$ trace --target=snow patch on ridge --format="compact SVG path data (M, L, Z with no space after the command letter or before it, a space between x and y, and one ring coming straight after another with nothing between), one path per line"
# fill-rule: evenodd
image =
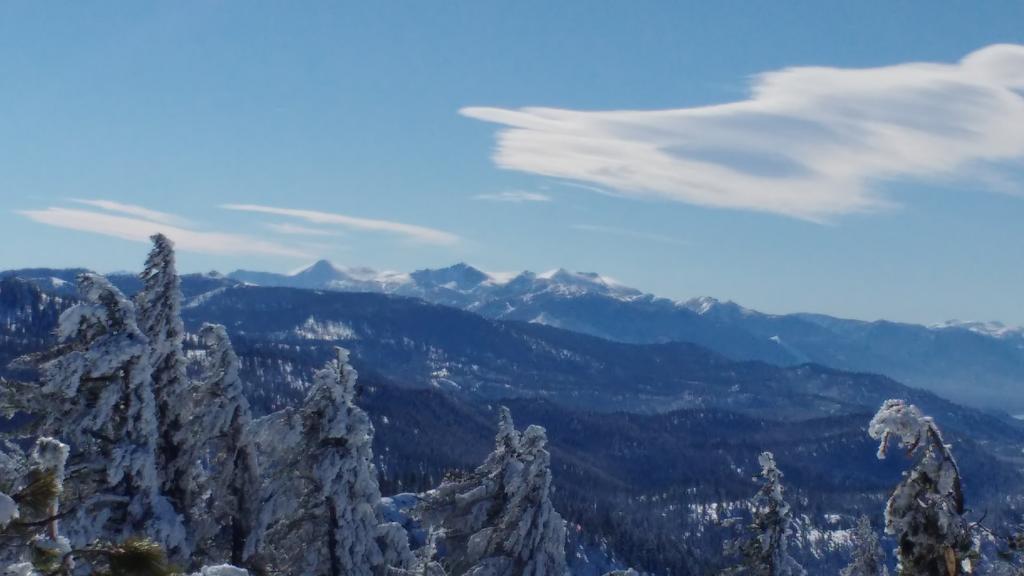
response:
M314 316L310 316L307 320L294 329L294 334L301 338L311 340L326 340L330 341L339 340L354 340L358 339L357 333L347 324L341 321L321 320L316 319Z
M953 329L964 329L974 333L995 338L1003 339L1015 337L1020 337L1024 338L1024 327L1016 326L1008 326L1002 322L994 321L963 321L954 319L944 322L930 325L929 328L934 330Z

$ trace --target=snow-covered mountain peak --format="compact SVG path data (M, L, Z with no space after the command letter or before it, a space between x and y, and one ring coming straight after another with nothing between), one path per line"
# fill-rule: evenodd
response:
M379 271L373 268L363 266L345 267L338 266L327 260L319 260L313 264L283 276L289 280L285 282L275 282L272 278L277 275L266 273L251 273L243 271L238 271L229 276L237 278L255 276L256 281L251 283L270 285L280 284L314 288L339 289L339 290L352 289L375 291L404 284L410 282L410 274L391 271Z
M630 298L642 295L641 291L623 285L614 279L592 272L575 272L562 268L535 274L535 278L545 289L567 294L588 294L592 293L621 298Z
M681 307L689 309L701 316L709 315L726 316L734 317L737 316L748 316L760 313L731 301L722 301L716 298L708 296L702 296L678 303Z
M336 266L328 260L322 259L304 268L289 274L289 276L302 279L307 282L321 282L326 283L342 279L347 279L349 276L346 271Z
M995 321L965 321L955 319L944 322L931 325L930 328L940 330L942 329L953 328L965 329L975 333L996 338L1024 337L1024 327L1016 326L1009 326L1001 322Z
M708 296L701 296L682 302L681 305L692 310L698 314L703 315L708 313L721 303L718 299Z

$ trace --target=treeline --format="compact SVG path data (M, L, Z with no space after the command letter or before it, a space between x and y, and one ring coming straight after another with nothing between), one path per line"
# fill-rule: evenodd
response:
M79 278L81 301L63 311L57 322L58 343L52 349L20 358L18 364L38 374L38 382L1 381L0 406L5 415L31 414L28 425L6 439L0 451L0 562L7 574L22 576L88 574L155 576L192 573L214 576L232 576L244 573L333 576L562 576L567 574L565 522L552 503L552 473L545 429L534 425L517 431L508 410L502 409L494 448L481 465L469 472L451 472L438 485L420 495L408 522L395 522L395 510L385 509L372 448L374 430L367 413L356 404L357 375L342 348L315 374L302 403L254 419L240 374L240 362L224 325L206 324L194 336L186 356L180 285L172 242L158 234L132 300L99 275L86 273ZM983 525L967 522L959 469L936 424L912 405L894 399L885 403L869 424L869 434L880 442L880 458L893 439L914 461L885 506L885 532L895 538L898 574L952 576L987 570L994 574L1013 574L1017 539L987 536L1005 545L1001 560L983 559L978 548ZM794 520L773 454L760 455L760 487L746 507L750 514L734 521L740 534L725 548L736 564L725 573L761 576L806 575L792 544ZM886 556L869 519L862 517L852 535L852 556L843 576L887 575ZM700 549L680 551L699 558Z

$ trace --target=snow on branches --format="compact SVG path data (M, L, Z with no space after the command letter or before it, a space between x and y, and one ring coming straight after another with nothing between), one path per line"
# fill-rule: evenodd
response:
M41 424L43 433L58 437L73 447L72 458L83 472L75 477L76 491L85 499L66 523L68 536L73 543L86 543L97 539L118 540L136 533L150 533L163 545L172 548L184 546L185 532L180 518L160 491L155 458L157 423L147 339L136 324L134 305L102 276L86 273L78 279L82 302L65 311L60 318L58 333L62 343L57 356L41 364L42 385L40 391L48 407Z
M207 554L210 546L229 549L231 563L239 565L255 553L262 539L262 526L259 517L261 483L257 452L250 427L252 419L249 404L243 393L239 362L224 325L204 324L199 333L201 341L206 347L203 364L203 377L197 388L198 403L203 409L194 418L191 434L204 441L208 468L207 495L200 511L196 511L194 521L200 548Z
M782 472L778 469L772 452L763 452L758 459L761 470L762 486L750 502L752 517L745 536L728 544L727 551L740 557L740 564L729 570L728 574L756 576L803 576L807 573L789 553L788 549L793 530L793 522L790 507L783 497Z
M878 537L873 528L870 520L866 515L860 517L852 533L853 552L851 562L840 572L840 576L888 576L888 569L886 565L884 552L880 546Z
M179 513L188 518L196 504L199 490L197 462L200 449L197 436L190 431L189 421L193 418L194 404L190 396L183 350L184 327L181 316L181 300L180 279L176 270L173 243L160 233L151 237L154 244L140 276L143 286L135 298L139 327L148 339L148 362L151 369L153 394L155 399L158 430L156 454L161 486Z
M502 406L494 450L480 467L465 477L448 480L427 495L418 513L425 522L440 526L443 531L446 551L445 562L451 575L496 576L561 576L567 573L564 548L566 534L564 522L551 503L551 483L550 456L546 449L546 433L540 426L531 426L521 433L515 429L510 412Z
M886 507L886 531L898 539L899 574L933 574L937 576L953 576L970 572L975 553L969 525L964 518L964 501L959 469L949 446L944 442L941 432L932 419L926 416L915 406L900 400L887 400L869 423L869 435L880 442L878 458L886 457L890 440L895 438L908 455L918 458L911 470L907 472L890 497Z
M406 536L400 526L382 522L378 512L380 493L371 448L374 431L367 414L354 403L357 373L348 362L348 350L337 348L335 357L319 372L300 410L287 410L258 421L260 447L268 447L268 460L274 461L266 476L266 502L263 521L267 526L267 555L274 563L295 567L299 573L356 576L368 576L385 573L388 567L408 568L414 561Z

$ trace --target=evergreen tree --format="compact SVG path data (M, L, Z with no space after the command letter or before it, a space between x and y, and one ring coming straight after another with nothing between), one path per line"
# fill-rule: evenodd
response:
M860 517L852 535L853 552L850 564L841 571L841 576L888 576L888 570L885 563L885 555L879 543L878 537L874 530L868 517L865 515Z
M445 562L451 575L496 576L561 576L567 573L564 548L566 535L564 522L551 503L550 456L546 449L546 435L543 428L531 425L521 434L516 431L509 411L504 406L501 410L495 449L475 472L460 478L450 478L428 494L419 511L423 521L443 528L446 552Z
M48 437L37 438L30 456L25 457L15 445L8 445L1 468L8 481L4 487L11 491L10 504L16 505L6 519L0 517L0 542L3 550L0 554L0 562L14 562L7 570L16 572L69 575L74 567L70 543L59 531L60 499L64 492L65 470L69 452L67 445Z
M147 340L136 325L134 305L102 276L84 273L78 280L82 301L61 314L58 330L59 347L40 357L41 383L39 404L47 407L40 415L38 428L41 433L59 438L74 448L71 457L77 473L68 481L76 500L74 510L62 523L73 545L83 545L95 540L120 541L130 536L145 534L167 547L183 547L185 534L180 518L160 491L155 462L157 427Z
M265 548L268 558L279 568L291 574L320 574L334 576L367 576L386 573L389 567L408 568L414 560L403 530L398 524L382 523L378 510L380 498L376 469L372 462L373 427L366 413L354 404L357 373L348 363L348 351L337 347L335 358L319 371L301 409L283 411L259 422L260 446L268 448L270 453L263 521L268 525Z
M157 440L157 464L162 488L180 514L190 519L199 492L197 462L201 445L204 440L191 429L192 400L186 375L186 363L183 351L184 328L181 316L182 297L179 277L176 270L173 243L161 233L151 237L153 244L140 277L143 287L136 297L138 325L149 340L148 361L151 368L159 434Z
M727 545L727 552L740 556L741 564L725 572L731 574L753 576L803 576L807 573L788 552L789 539L792 535L792 520L790 508L783 496L782 473L778 470L772 452L764 452L758 457L761 468L762 487L751 500L752 518L747 535Z
M182 576L168 561L164 549L158 544L146 538L130 538L120 543L96 541L72 550L69 540L60 534L60 502L64 492L64 484L69 447L53 438L43 437L37 439L29 458L22 457L15 446L7 445L9 452L0 452L0 468L8 477L20 473L21 479L13 486L15 498L21 505L27 517L15 520L17 525L0 526L0 533L4 546L0 548L0 565L15 560L0 571L5 576L71 576L76 574L102 576ZM197 576L247 576L247 572L228 565L201 568ZM21 538L20 546L11 542L11 538Z
M199 538L201 548L218 547L228 550L231 563L240 566L258 549L262 535L259 511L261 496L260 474L256 449L251 433L251 413L249 404L244 395L239 370L239 361L223 325L204 324L200 332L200 337L206 348L203 366L203 379L199 386L199 403L202 407L200 437L209 439L207 454L210 469L209 492L204 513L200 514Z
M940 431L931 418L927 417L915 406L900 400L887 400L869 423L869 435L880 442L878 457L885 458L891 436L898 438L900 447L906 449L908 456L918 455L915 464L894 490L886 505L886 531L897 538L898 573L902 575L919 575L954 576L971 571L971 561L976 558L969 526L964 517L964 502L959 468L948 445L944 441Z

